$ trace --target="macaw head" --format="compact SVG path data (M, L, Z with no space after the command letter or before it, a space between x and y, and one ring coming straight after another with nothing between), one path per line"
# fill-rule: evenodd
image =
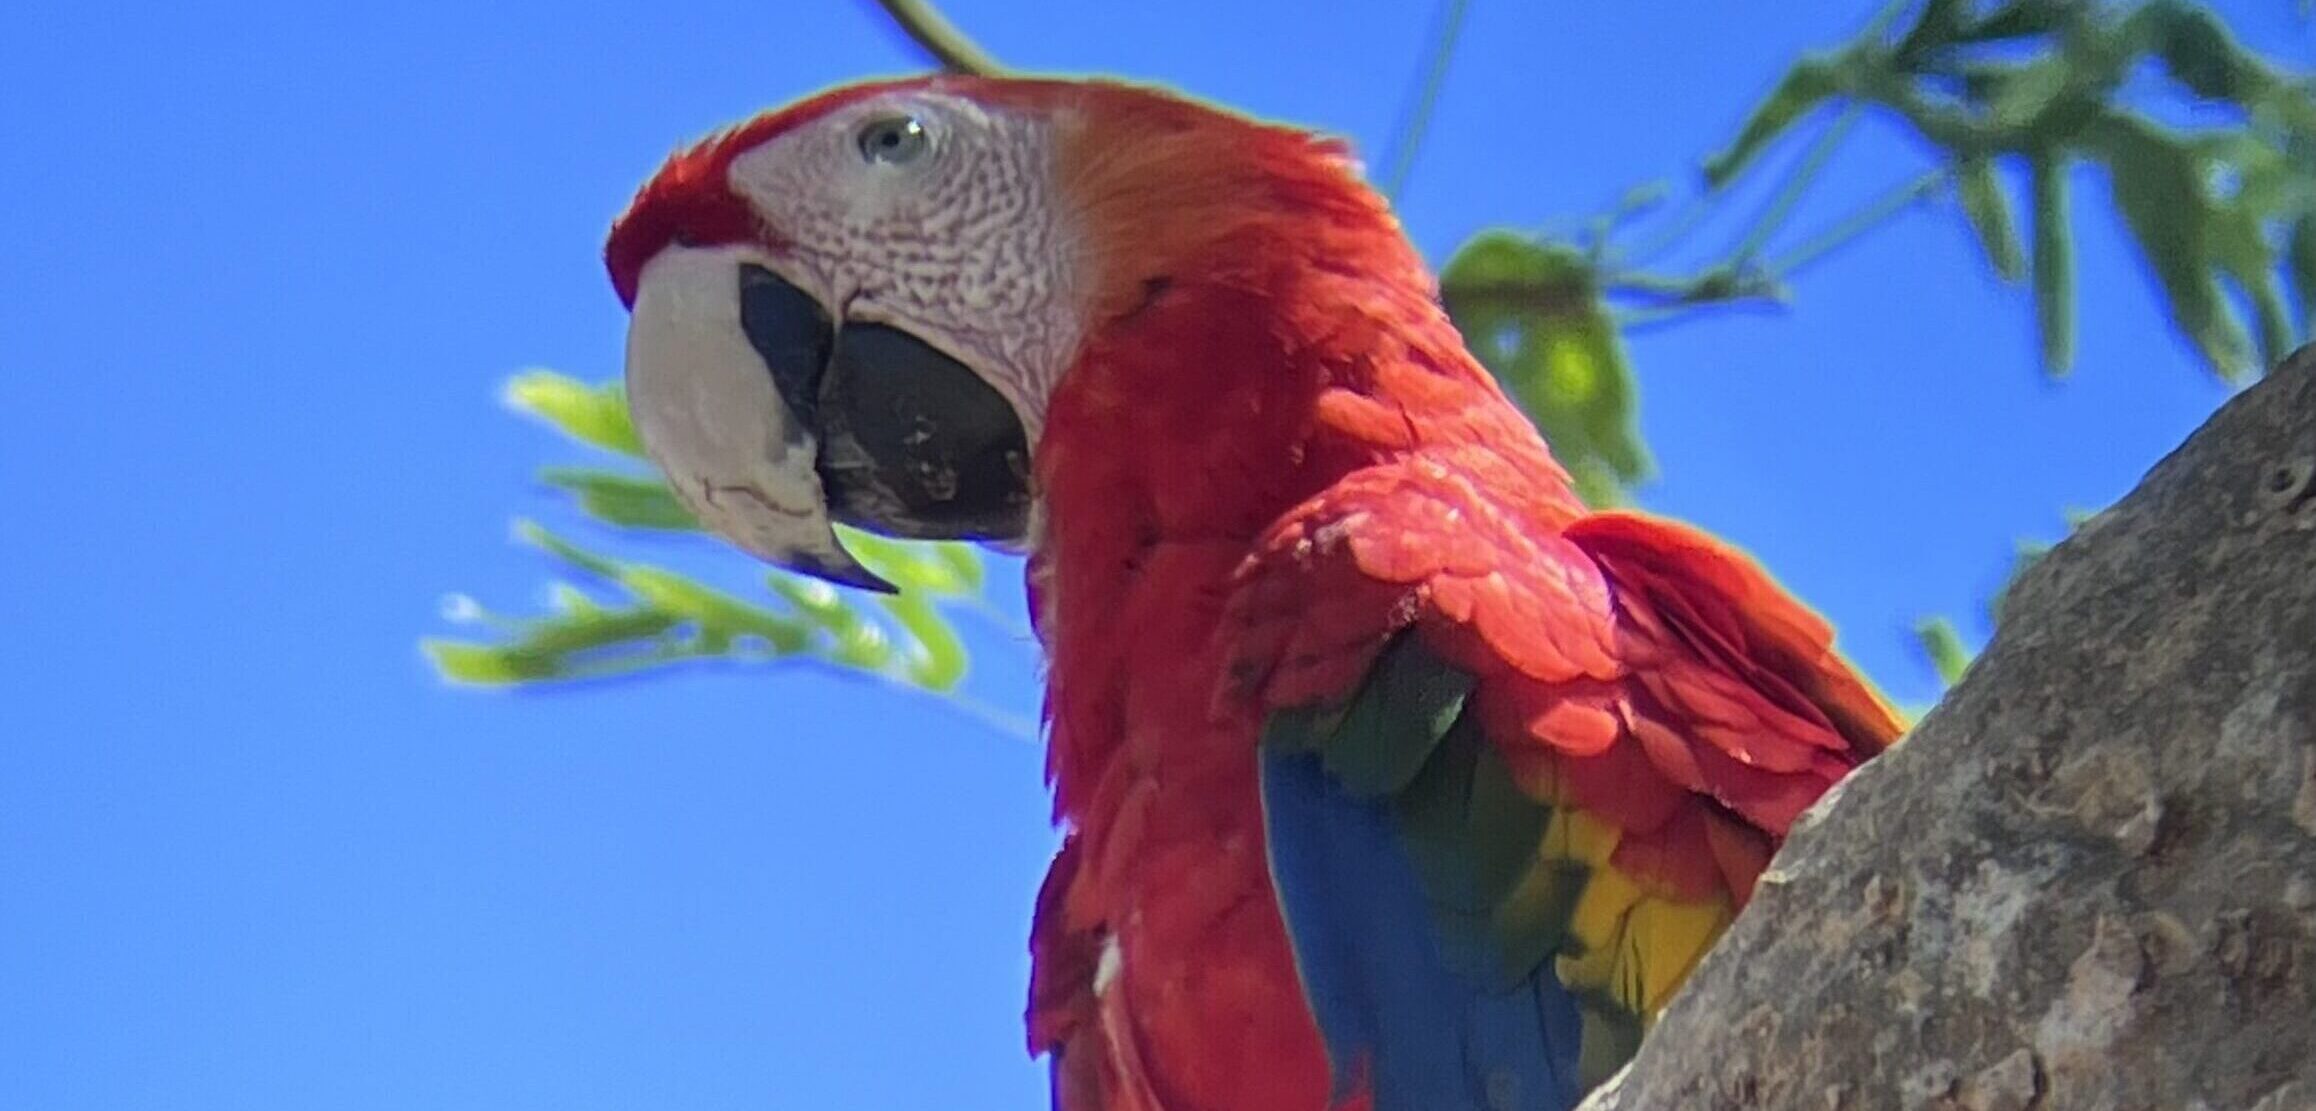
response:
M632 312L625 377L637 432L681 499L713 530L772 563L851 585L888 588L843 550L832 521L896 537L1021 542L1031 526L1034 452L1054 389L1102 332L1196 270L1215 271L1233 229L1272 210L1339 193L1389 223L1338 144L1237 117L1155 91L1097 82L930 77L848 86L763 115L677 154L645 185L611 232L605 255L615 289Z

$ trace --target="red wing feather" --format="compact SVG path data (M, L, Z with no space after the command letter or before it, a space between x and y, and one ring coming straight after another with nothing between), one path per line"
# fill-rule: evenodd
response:
M1723 892L1740 904L1793 819L1849 769L1885 748L1902 731L1899 719L1833 650L1831 629L1744 555L1696 530L1631 512L1569 515L1561 505L1511 505L1450 458L1427 455L1393 461L1350 476L1282 520L1241 574L1225 629L1238 641L1225 699L1253 696L1266 711L1332 701L1347 695L1392 636L1413 627L1441 657L1477 677L1476 706L1489 736L1523 787L1540 799L1574 804L1625 833L1614 863L1684 898Z

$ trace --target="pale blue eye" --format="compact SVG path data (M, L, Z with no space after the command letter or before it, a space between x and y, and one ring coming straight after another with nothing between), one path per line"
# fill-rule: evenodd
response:
M929 146L929 136L920 122L912 116L891 116L870 121L862 127L857 136L858 149L865 160L874 163L900 165L912 162L922 156Z

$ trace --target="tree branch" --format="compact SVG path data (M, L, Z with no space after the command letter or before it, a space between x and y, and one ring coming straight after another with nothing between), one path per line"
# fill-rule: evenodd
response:
M1664 1012L1627 1071L1584 1104L1587 1111L1663 1108L2284 1108L2316 1105L2316 787L2316 383L2313 346L2228 403L2125 498L2033 564L2007 596L1994 642L1905 741L1859 770L1800 819L1743 913Z
M1468 0L1443 0L1425 67L1409 97L1400 127L1390 143L1384 161L1385 169L1378 185L1387 198L1396 201L1406 185L1423 142L1451 61L1468 7Z
M927 0L876 0L877 4L911 41L950 72L979 75L997 75L1004 72L1005 67L941 14L935 5Z
M1892 189L1788 251L1769 264L1768 271L1779 280L1786 279L1832 252L1935 194L1953 175L1942 169L1927 172Z
M1820 175L1862 115L1861 107L1853 101L1843 108L1813 142L1731 253L1731 257L1741 266L1759 255L1779 230Z

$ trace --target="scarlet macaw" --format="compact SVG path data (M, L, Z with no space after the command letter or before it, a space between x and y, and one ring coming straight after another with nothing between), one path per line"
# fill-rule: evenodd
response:
M1023 542L1035 625L1048 655L1049 772L1066 838L1036 905L1030 1049L1050 1056L1055 1105L1068 1109L1562 1108L1612 1070L1740 907L1797 813L1900 732L1894 713L1833 653L1830 630L1743 556L1699 531L1635 513L1588 511L1537 434L1458 338L1417 253L1339 143L1148 90L1105 82L937 77L852 85L758 117L673 156L616 223L605 251L614 286L632 312L626 383L640 436L680 496L708 525L764 559L845 584L883 588L839 543L832 519L891 535Z

